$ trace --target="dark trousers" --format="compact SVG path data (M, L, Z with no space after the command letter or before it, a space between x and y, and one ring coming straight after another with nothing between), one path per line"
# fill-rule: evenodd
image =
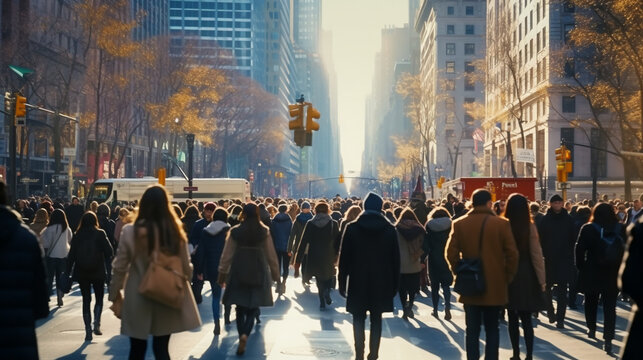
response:
M569 285L568 304L571 308L572 307L576 306L579 291L578 274L577 270L573 271L572 279Z
M59 288L59 282L61 274L65 273L66 267L66 258L54 258L48 257L46 261L47 269L47 282L49 295L51 295L54 279L55 278L56 282L57 296L59 300L63 297L63 292Z
M467 359L472 360L476 360L480 358L479 341L481 325L484 324L486 337L485 356L485 360L494 360L498 359L499 353L499 327L498 316L501 306L484 306L470 305L464 304L465 313L466 331L465 335L466 341L466 345Z
M512 346L514 357L518 358L520 354L520 348L519 343L520 339L519 326L519 320L522 324L526 346L527 357L531 358L533 352L534 334L532 320L532 313L530 312L507 310L508 316L508 330Z
M330 291L332 282L332 278L328 279L321 279L316 277L316 281L318 290L318 295L321 307L325 307L326 303L325 302L326 297L330 297Z
M163 336L154 336L153 339L153 345L152 345L154 357L157 360L169 360L170 358L168 349L169 343L170 335ZM129 360L141 360L145 359L145 355L147 347L147 339L138 339L130 337L130 346Z
M568 296L567 291L569 285L565 282L566 283L558 283L552 292L553 284L547 284L546 293L548 301L548 316L555 316L557 324L561 326L564 322L566 311ZM553 302L553 296L555 295L557 299L557 307L554 311Z
M428 287L430 284L428 269L427 263L428 257L429 256L424 256L421 260L422 266L422 270L420 273L420 288Z
M440 287L442 288L443 296L444 297L445 309L451 310L450 298L451 298L450 286L446 284L441 284L436 281L431 281L431 292L433 307L436 312L439 304L439 297L440 299L439 291Z
M369 350L368 360L374 360L378 358L382 327L382 313L370 313L370 327ZM365 336L365 326L366 312L353 314L353 329L355 345L356 359L360 360L364 358Z
M236 323L239 336L246 334L245 335L249 336L254 326L254 322L256 318L259 314L259 308L249 308L237 305L236 308Z
M199 304L202 302L202 291L204 283L204 281L197 278L195 273L191 286L191 287L195 300L196 303Z
M399 295L401 303L404 308L409 307L410 309L413 305L415 296L419 289L419 284L421 272L417 272L419 273L401 274L400 277Z
M613 340L615 333L616 310L615 310L618 291L617 289L607 291L593 292L585 291L585 314L587 326L589 331L596 331L597 313L598 308L599 296L602 298L604 319L604 329L603 340Z
M279 251L277 252L278 260L278 265L279 263L282 269L282 281L284 284L287 278L288 278L289 272L290 256L289 256L287 251Z
M78 280L80 290L82 297L83 318L86 331L91 331L91 322L92 318L91 313L91 288L93 288L96 300L94 308L94 327L100 327L101 317L103 305L104 291L104 280Z

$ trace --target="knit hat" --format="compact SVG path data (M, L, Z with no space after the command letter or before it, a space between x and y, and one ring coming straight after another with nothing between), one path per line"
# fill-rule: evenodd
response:
M423 183L422 176L418 175L416 186L412 194L411 200L416 200L425 201L426 199L426 195L423 189Z
M301 205L301 209L303 210L304 209L310 209L311 207L310 203L308 201L304 201Z
M552 196L549 201L550 203L555 202L562 202L564 201L562 197L560 195L556 194Z
M369 192L366 196L364 200L364 210L371 211L376 211L381 212L382 210L383 203L383 199L377 194L373 192Z

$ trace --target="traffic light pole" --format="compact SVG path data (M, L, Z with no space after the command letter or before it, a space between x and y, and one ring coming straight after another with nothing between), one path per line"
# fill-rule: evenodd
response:
M186 135L188 151L188 185L190 189L188 193L189 198L192 199L193 193L192 189L193 185L193 154L194 146L195 134L190 133Z
M9 162L9 187L11 191L11 196L14 200L18 198L17 189L17 173L16 158L17 136L17 128L15 122L15 118L14 114L4 114L9 117L10 126L9 151L10 149Z

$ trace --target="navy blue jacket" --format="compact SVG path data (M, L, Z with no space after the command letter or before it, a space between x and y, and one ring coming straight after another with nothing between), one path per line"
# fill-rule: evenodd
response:
M189 234L188 240L190 244L191 244L195 247L199 244L203 231L204 228L210 223L207 219L203 218L195 222Z
M34 233L20 220L20 215L4 206L0 206L0 213L0 359L38 359L37 340L35 330L35 320L48 316L49 310L48 304L49 298L47 288L43 252Z
M279 213L272 219L270 228L270 232L274 243L275 249L278 252L286 252L288 248L288 243L292 226L292 221L289 215L285 213Z
M226 240L227 235L230 225L222 221L217 220L209 223L202 231L200 242L193 259L195 270L195 274L204 274L204 280L213 281L217 281L218 275L218 269L220 260Z

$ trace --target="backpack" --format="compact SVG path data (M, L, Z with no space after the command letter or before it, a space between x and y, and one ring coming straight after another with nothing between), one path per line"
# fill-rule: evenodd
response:
M605 229L594 223L591 223L600 235L600 241L598 242L597 253L597 261L598 265L604 266L620 264L624 254L625 248L624 241L621 235L621 224L617 224L612 231L605 231Z

